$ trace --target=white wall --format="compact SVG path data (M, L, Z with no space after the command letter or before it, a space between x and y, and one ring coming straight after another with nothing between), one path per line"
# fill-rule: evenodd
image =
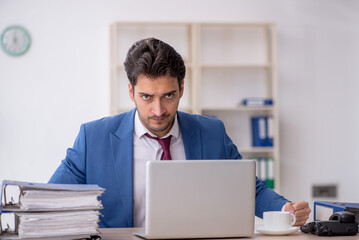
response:
M359 174L359 143L357 137L359 133L359 111L355 104L359 102L359 27L359 2L354 0L304 0L300 1L292 0L196 0L169 1L151 0L124 1L68 0L57 1L35 0L0 0L0 30L11 24L21 24L29 30L32 38L32 45L28 53L18 58L8 56L0 50L0 180L7 179L46 182L65 155L66 149L72 145L81 123L96 119L109 114L109 96L108 25L115 21L142 21L261 22L273 22L277 24L278 36L280 134L281 146L281 192L290 199L311 201L311 185L319 183L339 183L339 200L359 202Z
M349 1L345 2L333 1L311 1L312 3L296 5L289 13L291 17L287 17L288 21L279 24L279 60L281 139L281 169L283 190L295 199L303 197L310 199L310 189L313 184L330 183L337 183L339 192L338 200L347 201L359 201L359 192L355 190L359 188L359 180L357 172L359 165L358 137L359 131L359 112L356 105L359 101L358 91L359 87L359 72L358 68L359 60L359 32L356 26L359 22L357 11L359 10L359 2ZM295 191L293 186L298 186L299 190Z

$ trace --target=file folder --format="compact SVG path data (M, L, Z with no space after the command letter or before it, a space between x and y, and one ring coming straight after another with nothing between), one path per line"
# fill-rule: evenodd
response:
M1 197L1 204L0 211L55 211L72 210L76 209L79 210L94 209L98 210L103 208L100 201L96 201L89 202L88 206L80 202L77 206L67 206L65 202L60 202L55 206L48 208L44 205L39 207L32 205L25 207L23 203L26 201L25 193L36 193L36 191L42 191L38 197L43 196L47 196L51 199L56 194L60 197L68 197L64 194L69 194L73 196L83 196L87 197L92 194L97 199L105 190L97 185L83 184L54 184L36 183L16 181L5 180L2 182ZM18 192L15 197L12 193L12 195L9 195L9 191L7 191L10 186L14 186L18 188ZM48 195L43 195L46 193ZM96 206L93 204L97 204Z
M268 106L272 106L273 104L273 100L269 98L246 98L242 100L242 103L244 106L253 107Z
M252 138L252 146L257 147L272 147L273 145L273 120L272 116L256 116L258 117L253 117L251 118Z
M272 189L274 189L275 185L274 174L275 174L274 169L274 159L272 158L251 158L252 160L256 160L256 175L260 181L261 181L268 187Z
M359 223L359 203L338 202L330 201L315 201L314 204L314 220L317 221L328 221L330 216L335 212L344 211L352 212L354 214L356 218L356 222Z
M75 184L55 184L35 183L4 180L2 184L1 193L0 216L0 239L67 239L90 238L97 238L102 234L98 231L99 209L103 208L100 200L98 199L105 190L97 185ZM6 222L1 223L1 221L6 214Z

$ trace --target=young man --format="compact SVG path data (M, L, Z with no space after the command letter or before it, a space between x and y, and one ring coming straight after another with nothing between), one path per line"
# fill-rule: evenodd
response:
M147 160L220 159L240 159L241 157L236 147L226 133L223 123L217 119L176 111L184 90L185 66L181 56L169 45L152 37L137 42L129 49L125 63L125 69L130 82L128 85L130 97L137 107L129 112L87 123L82 125L73 147L68 149L66 157L51 178L49 183L63 183L96 184L107 189L102 198L103 207L100 227L131 227L144 226L145 216L145 164ZM296 215L297 220L296 225L303 225L308 218L310 211L307 202L296 202L292 203L265 186L257 178L256 189L256 202L255 211L257 216L262 217L264 211L283 210L290 211Z

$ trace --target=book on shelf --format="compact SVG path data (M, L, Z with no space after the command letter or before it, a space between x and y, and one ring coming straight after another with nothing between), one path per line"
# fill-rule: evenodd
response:
M273 145L273 117L271 116L257 116L251 118L252 143L253 148L254 147L272 147Z
M253 158L251 159L256 160L257 164L256 165L256 174L260 181L261 181L268 187L272 189L274 189L275 185L273 184L275 183L274 178L274 159L272 158Z
M332 201L315 201L314 204L314 220L317 221L328 221L331 215L336 212L343 211L347 211L352 213L355 215L356 221L359 225L359 203L340 202Z
M269 98L244 98L241 103L242 103L242 105L249 107L255 107L272 106L273 104L273 99Z
M0 239L34 239L38 238L57 239L92 238L101 235L98 230L99 212L103 207L99 198L105 190L97 185L77 184L56 184L34 183L4 180L2 184L1 197L0 220L6 217L9 222L6 224L1 220Z

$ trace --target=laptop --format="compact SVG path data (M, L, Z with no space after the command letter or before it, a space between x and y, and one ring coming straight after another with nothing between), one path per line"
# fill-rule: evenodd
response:
M245 237L253 235L254 231L255 199L255 160L182 160L178 161L147 161L146 178L146 222L145 233L134 233L135 235L148 239L208 238Z

